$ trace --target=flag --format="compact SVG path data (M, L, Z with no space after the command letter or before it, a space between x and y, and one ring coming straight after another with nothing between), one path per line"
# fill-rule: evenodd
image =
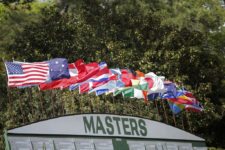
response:
M171 83L167 83L166 87L167 91L164 95L163 97L167 99L168 102L173 113L178 113L184 109L188 111L199 112L203 111L203 108L198 100L194 97L192 93L184 89L185 88L179 89L177 91L177 88L175 84Z
M140 90L138 89L134 89L134 96L132 96L138 99L144 99L146 104L147 102L147 91Z
M121 90L121 92L124 98L125 97L133 98L142 99L142 97L145 101L146 103L147 101L147 91L142 91L144 90L137 89L133 87L128 87L130 88L125 88Z
M108 82L110 78L110 70L108 68L106 63L102 62L99 65L100 70L93 76L82 83L80 83L79 87L79 91L80 93L84 93L87 92L93 88L100 86Z
M96 96L98 96L103 94L110 91L108 90L110 89L99 89L101 90L96 90Z
M118 86L117 82L119 82L115 80L111 80L105 84L90 90L89 93L96 92L96 94L97 96L105 93L106 92L108 92L112 90L117 88Z
M68 64L68 66L70 77L78 76L78 71L74 63L70 63L72 64Z
M144 97L147 98L147 94L146 91L147 93L148 87L148 83L143 79L145 78L141 77L138 79L130 79L132 86L129 86L117 89L114 93L114 97L115 96L121 93L122 93L124 97L135 97L137 98L142 97L143 99L143 94L145 95ZM145 90L146 92L144 92ZM139 94L140 93L142 94Z
M80 93L88 92L88 91L92 89L100 86L107 83L110 79L111 81L110 75L108 74L103 74L98 77L96 76L97 77L93 77L82 83L78 84ZM69 86L72 87L69 89L71 89L75 86L73 85ZM75 85L76 87L76 84Z
M94 88L98 87L107 83L109 81L107 80L108 81L98 82L88 82L82 83L79 87L79 93L84 93L89 91Z
M89 93L94 92L96 92L96 95L100 95L105 93L107 92L108 94L112 92L116 91L116 89L123 87L124 87L124 85L121 81L117 80L110 80L110 81L103 85L93 89L89 91Z
M108 92L109 92L115 88L120 86L124 86L124 84L121 85L121 83L118 79L118 71L116 72L111 69L107 70L105 70L109 68L104 68L106 69L102 69L99 73L95 75L95 77L90 78L89 83L89 93L94 92L96 92L96 95L100 95L105 93ZM86 88L84 92L87 92L88 90L88 88ZM114 80L118 82L111 82L109 81L113 81ZM109 82L111 83L108 83Z
M70 81L68 80L72 80L75 82L77 81L77 76L78 78L79 71L76 66L75 63L72 63L68 65L69 70L70 78L64 78L52 81L50 81L46 83L41 83L39 86L40 90L46 90L60 88L64 88L67 84ZM73 82L71 81L70 82Z
M79 88L79 84L74 84L69 86L69 90L72 91L78 88Z
M177 90L177 98L180 102L184 104L191 105L199 107L201 105L200 103L194 96L191 92L186 90L187 89L182 88L182 89Z
M171 102L170 100L167 100L168 103L172 112L175 114L177 114L181 112L185 107L185 105L184 104L180 104L175 102Z
M177 88L175 84L171 82L166 82L165 84L164 82L165 91L162 95L162 98L176 98L177 96Z
M200 105L185 105L185 110L195 112L202 112L204 110L202 106Z
M68 63L67 59L63 58L57 58L49 60L49 75L51 80L56 80L64 78L70 78L69 70L68 67Z
M29 63L23 62L25 63L19 62L5 62L6 70L7 70L8 82L8 86L11 87L27 86L34 85L38 85L38 84L46 82L48 80L49 70L49 66L48 62L41 62Z
M125 97L134 97L134 88L130 87L129 88L125 88L122 90L121 91L121 92L124 98Z
M152 94L148 94L148 99L153 101L157 99L161 94L159 93L150 93Z
M133 87L140 90L147 91L148 91L149 87L148 86L148 82L146 82L146 81L142 76L140 79L139 77L139 81L138 84L131 86Z
M171 97L165 98L171 101L172 102L176 102L178 104L193 105L197 105L200 103L194 98L192 98L187 96L183 93L177 92L177 95L173 96L175 97Z
M189 104L190 105L195 104L186 97L184 96L180 96L176 98L166 98L172 102L175 102L181 104Z
M79 59L77 60L72 64L74 64L73 67L74 65L77 70L78 74L78 76L77 74L78 78L80 78L85 75L87 74L87 73L84 60L83 59Z
M99 72L100 68L99 64L96 62L91 62L93 63L85 64L85 70L84 72L86 73L81 72L81 75L79 71L79 73L77 82L79 82L77 83L83 82L87 80Z
M145 74L142 72L138 70L134 72L136 73L136 75L138 78L143 77L145 77Z
M126 86L125 85L121 80L116 80L116 84L115 88L112 88L107 91L106 94L107 95L111 93L113 93L119 89Z
M191 104L186 104L185 106L185 110L195 112L200 112L204 110L203 106L201 104L190 91L185 90L187 89L181 88L183 89L179 90L178 91L183 93L182 97L183 96L187 97L186 98L190 103Z
M145 77L145 80L148 84L148 88L151 89L153 87L154 83L153 79L149 77Z
M152 72L148 72L150 73L145 74L145 80L149 83L149 87L148 94L155 93L161 93L165 92L164 83L164 78L166 78L162 76L158 76Z
M204 110L200 103L198 104L189 104L180 102L170 98L166 100L168 101L166 102L168 102L171 109L174 114L177 114L183 110L185 110L195 112L200 112Z
M120 69L118 68L113 68L115 69L110 69L111 72L116 75L121 75L122 74Z
M120 88L114 92L114 96L115 96L122 93L122 94L124 97L128 97L143 98L147 98L147 91L142 90L142 88L139 88L142 86L136 87L138 86L133 86L131 87L126 87Z
M94 62L87 64L86 65L82 59L78 59L74 64L68 66L73 68L69 68L70 71L70 69L75 70L73 69L77 70L78 73L71 77L67 79L66 78L57 80L47 83L40 84L39 88L42 90L45 90L59 88L64 88L69 87L69 86L74 84L83 82L85 81L97 73L99 70L100 69L98 63Z
M89 91L89 90L91 87L89 83L87 82L85 83L81 83L83 84L79 85L79 93L81 94L86 92Z
M128 89L130 87L122 87L120 88L119 88L113 91L113 96L116 96L122 93L122 91Z
M130 70L126 69L122 69L121 72L121 80L125 85L126 86L132 86L131 79L135 79L136 78L132 72Z
M131 82L132 86L138 85L140 82L140 80L138 79L131 79Z
M188 100L192 102L194 105L199 104L199 102L191 92L186 90L187 89L181 88L183 89L178 90L177 94L178 92L177 96L178 94L178 97L184 97Z

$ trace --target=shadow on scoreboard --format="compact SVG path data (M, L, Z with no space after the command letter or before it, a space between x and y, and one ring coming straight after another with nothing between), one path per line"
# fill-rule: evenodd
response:
M75 138L68 137L60 138L62 137L57 138L53 137L9 137L9 141L10 149L13 150L17 150L21 149L28 150L79 150L207 150L207 148L205 147L193 147L192 143L188 142L183 142L169 141L171 142L165 141L158 141L140 140L136 139L114 138Z

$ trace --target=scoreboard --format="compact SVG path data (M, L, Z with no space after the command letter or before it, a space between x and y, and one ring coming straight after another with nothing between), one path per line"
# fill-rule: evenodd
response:
M163 123L138 117L107 114L80 114L74 115L64 116L47 120L40 121L6 131L5 136L6 150L184 150L203 149L201 150L207 149L205 146L205 140L201 138L182 130Z

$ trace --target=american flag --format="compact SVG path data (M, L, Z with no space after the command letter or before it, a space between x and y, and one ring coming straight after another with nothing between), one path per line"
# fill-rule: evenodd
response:
M8 80L8 86L11 87L17 87L24 86L37 85L41 83L43 83L47 81L49 77L49 66L48 62L40 62L32 63L14 62L5 62L6 70L7 68Z

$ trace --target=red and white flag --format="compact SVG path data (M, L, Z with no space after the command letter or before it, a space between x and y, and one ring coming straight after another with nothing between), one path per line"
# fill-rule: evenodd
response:
M46 62L27 63L19 62L5 62L6 70L7 68L8 82L8 86L11 87L17 87L24 86L37 85L43 83L47 81L49 76L49 64Z

